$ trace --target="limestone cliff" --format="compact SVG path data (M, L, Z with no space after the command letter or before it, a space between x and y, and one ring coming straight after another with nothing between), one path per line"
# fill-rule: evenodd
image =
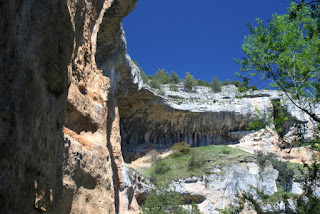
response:
M46 1L34 0L28 1L16 0L14 1L0 1L0 68L0 130L0 213L36 213L40 211L50 213L136 213L137 208L130 183L122 164L121 146L117 102L113 95L116 84L114 73L125 73L122 68L130 66L130 60L126 53L121 21L135 6L137 0L102 0L86 1L78 0ZM127 74L123 74L124 83L132 77Z
M284 94L278 91L265 90L261 90L245 93L239 93L234 85L222 86L222 93L212 93L209 87L198 87L196 92L185 92L182 85L178 85L179 91L175 92L170 90L168 85L162 85L165 95L158 95L155 90L151 89L147 84L139 91L135 90L131 90L125 95L117 95L121 120L121 131L123 150L127 161L133 160L137 157L136 153L144 153L149 150L154 148L160 150L169 148L176 142L184 141L193 146L217 145L219 144L232 145L250 152L260 150L278 153L287 159L294 159L298 162L304 159L311 159L311 154L300 155L297 158L297 151L290 154L280 151L280 144L279 137L276 132L269 128L259 132L247 129L250 122L259 119L258 114L260 114L268 120L277 116L277 110L274 103L279 101L282 107L290 119L283 124L284 134L288 139L294 139L295 129L298 125L302 127L305 138L309 138L313 135L313 131L315 127L314 121L307 115L297 108L286 99ZM290 148L295 147L293 140Z

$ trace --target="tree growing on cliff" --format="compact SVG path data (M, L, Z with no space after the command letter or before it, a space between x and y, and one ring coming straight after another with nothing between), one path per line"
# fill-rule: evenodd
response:
M196 81L192 75L188 72L187 72L184 79L184 87L186 91L191 91L193 90L196 83Z
M292 3L289 10L289 14L281 15L274 14L268 24L257 18L257 27L248 26L252 35L245 37L242 49L245 55L241 60L237 60L241 65L242 75L238 74L247 80L258 77L262 80L268 80L272 82L272 86L283 91L291 102L298 108L312 117L315 121L320 122L320 117L314 113L314 107L320 100L320 34L318 17L312 15L314 10L319 11L319 6L312 10L309 5L303 4L302 6ZM305 105L307 100L311 105Z
M171 82L171 78L169 74L163 69L158 69L157 73L155 74L155 78L162 84L167 84Z
M172 70L171 79L172 79L171 82L175 84L180 83L180 80L178 75L173 71Z
M252 35L245 37L242 49L246 56L241 59L236 61L240 63L243 74L236 74L247 80L257 78L271 82L271 86L284 92L289 101L303 112L307 114L319 125L320 118L314 111L319 105L320 95L320 12L319 1L301 1L300 4L292 3L288 14L282 15L274 14L268 24L257 18L257 27L248 26ZM310 169L304 185L305 191L304 195L299 197L298 202L303 202L298 205L298 213L319 213L319 198L314 196L313 182L319 182L320 177L319 172L320 167L319 162L320 158L318 153L314 153L315 157L314 161L312 165L305 164L305 167ZM302 139L304 145L308 146L312 150L320 151L319 129L314 139Z
M215 93L221 92L221 87L220 83L214 75L213 78L211 82L211 90Z

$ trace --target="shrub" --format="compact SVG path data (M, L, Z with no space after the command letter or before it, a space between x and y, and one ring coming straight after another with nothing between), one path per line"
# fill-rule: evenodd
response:
M250 85L249 88L253 91L258 90L258 87L254 85Z
M158 180L158 179L157 175L153 174L151 174L150 181L154 184L156 184Z
M220 83L215 76L214 76L211 83L211 90L215 93L221 92L221 87Z
M159 190L153 190L152 192L145 201L143 206L141 206L143 214L161 214L170 213L181 214L185 214L188 212L187 211L183 209L181 205L183 205L183 198L179 193L162 189L157 189Z
M172 147L171 149L174 153L172 154L176 157L184 155L190 153L191 149L190 150L190 145L188 143L184 142L177 142L179 143L175 143Z
M161 88L157 90L157 94L164 96L165 96L165 91Z
M202 167L205 163L205 159L201 157L199 153L195 151L192 151L190 159L188 164L189 170L194 170L194 169Z
M223 86L229 85L230 84L228 80L224 81L223 80L220 84Z
M241 82L238 80L234 81L231 81L231 84L236 85L234 86L238 87L242 86Z
M171 78L169 74L163 69L158 69L157 73L155 75L155 79L156 79L162 84L167 84L171 82Z
M178 75L173 71L172 70L171 78L171 82L175 84L180 83L180 80Z
M252 130L257 131L266 127L267 123L266 125L265 121L258 119L255 120L250 122L247 127L247 130Z
M131 61L138 67L140 71L140 75L143 81L143 82L147 84L148 82L148 78L146 74L144 72L141 67L139 67L138 63L134 60Z
M150 84L150 87L157 89L161 89L161 85L159 81L155 79L153 79L151 80L149 86Z
M157 164L155 168L155 173L158 174L164 174L171 169L170 168L165 162L161 162Z
M231 151L227 149L223 149L222 152L224 154L230 154L231 152Z
M294 171L293 169L288 167L288 163L277 160L277 156L276 155L272 153L267 153L269 154L265 155L260 151L258 151L257 154L257 159L258 165L262 168L264 167L267 161L270 161L272 165L279 173L278 178L277 180L282 187L287 190L289 190L290 186L289 185L293 179Z
M174 84L170 84L169 88L170 88L171 91L179 91L178 88L178 86Z
M192 91L194 88L196 84L196 81L192 75L188 72L187 72L185 76L184 83L184 87L186 91Z
M199 86L203 86L210 87L210 83L209 83L206 81L202 80L198 79L200 80L196 80L196 85Z

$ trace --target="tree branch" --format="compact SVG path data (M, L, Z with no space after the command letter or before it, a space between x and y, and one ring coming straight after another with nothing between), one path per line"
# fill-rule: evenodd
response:
M320 118L315 114L300 106L293 100L289 94L289 93L279 82L273 72L270 68L269 64L268 66L269 72L271 75L273 79L276 83L281 89L283 91L290 101L291 102L299 109L306 113L307 114L314 120L319 123L320 123Z

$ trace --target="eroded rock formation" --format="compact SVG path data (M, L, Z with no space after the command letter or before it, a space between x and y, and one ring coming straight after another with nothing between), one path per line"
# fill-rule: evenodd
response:
M247 151L261 150L271 152L277 152L281 153L279 137L275 131L264 132L259 134L253 134L254 130L248 130L249 123L262 118L269 123L277 116L278 107L274 105L281 105L284 110L290 119L282 124L284 134L288 140L294 142L295 131L295 127L299 126L303 127L304 138L311 138L315 125L308 115L305 114L286 99L284 94L278 91L263 90L246 93L239 93L234 85L224 86L221 93L212 93L209 87L198 87L198 93L193 93L185 92L181 84L178 92L170 91L168 85L163 85L165 95L158 95L155 91L145 85L141 90L129 90L126 95L116 94L119 101L119 108L121 120L121 132L123 148L125 154L126 161L131 161L138 157L138 153L145 153L149 150L154 149L168 149L175 143L182 141L188 142L191 146L202 146L216 144L223 144L228 145L237 144L237 148L243 148ZM260 140L254 140L256 135L260 135ZM299 158L298 162L302 160L304 158ZM310 154L307 159L311 158Z
M117 103L113 93L117 83L113 74L119 74L117 80L123 79L126 84L134 79L123 67L130 68L132 62L127 55L121 21L135 6L137 0L103 0L85 1L79 0L47 1L31 0L0 1L0 33L1 37L0 52L0 98L0 138L1 142L0 171L0 213L36 213L37 210L49 213L137 213L137 207L130 182L126 175L122 160Z

